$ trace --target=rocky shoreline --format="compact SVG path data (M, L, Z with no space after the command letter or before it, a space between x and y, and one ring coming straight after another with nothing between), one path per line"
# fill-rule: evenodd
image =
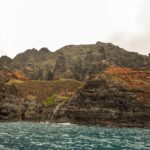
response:
M29 101L20 96L18 92L17 86L13 85L9 85L2 83L0 85L0 121L28 121L43 122L60 123L64 123L68 122L74 124L90 125L94 125L116 127L129 127L150 128L150 89L149 78L150 73L134 70L123 68L115 67L111 67L104 72L96 75L92 77L82 88L78 89L74 95L68 100L64 101L61 106L62 101L57 101L51 106L44 106L42 101L33 100ZM115 73L111 71L116 68Z
M116 85L112 85L104 80L101 79L100 81L90 81L90 82L86 84L84 88L77 92L77 95L64 106L59 112L55 118L56 123L57 122L69 122L79 124L101 125L105 126L120 127L142 127L140 128L146 127L150 128L150 103L148 102L144 104L142 103L140 98L136 96L136 92L140 92L138 91L133 91L126 88L122 86Z

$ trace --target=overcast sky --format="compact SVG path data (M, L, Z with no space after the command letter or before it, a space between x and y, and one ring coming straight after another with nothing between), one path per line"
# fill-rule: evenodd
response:
M136 51L142 54L146 54L150 53L150 0L0 0L0 55L7 55L13 57L18 53L22 52L27 49L34 48L40 49L42 47L48 47L52 52L63 46L71 44L85 44L96 43L96 41L109 42L113 43L128 50L132 51Z

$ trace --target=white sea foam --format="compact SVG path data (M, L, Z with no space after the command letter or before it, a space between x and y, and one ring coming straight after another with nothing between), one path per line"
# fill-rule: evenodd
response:
M5 150L6 148L2 145L0 145L0 150Z
M58 123L61 125L73 125L70 123Z

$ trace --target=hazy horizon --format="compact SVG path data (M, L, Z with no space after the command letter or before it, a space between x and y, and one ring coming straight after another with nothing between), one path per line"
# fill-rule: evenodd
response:
M150 9L149 11L150 1L148 0L81 0L65 0L61 1L57 0L21 0L6 0L4 1L0 1L0 18L1 22L0 27L0 55L6 55L12 58L17 54L22 52L28 49L34 48L39 49L43 47L47 47L51 51L55 51L62 47L67 45L90 44L94 44L98 41L107 43L111 43L132 52L137 52L141 54L148 55L150 52L150 31L149 27L150 23Z

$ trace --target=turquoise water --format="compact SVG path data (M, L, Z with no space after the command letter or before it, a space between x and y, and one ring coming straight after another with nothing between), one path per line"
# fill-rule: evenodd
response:
M0 123L0 150L150 150L150 129L125 128L108 128L93 126L67 125L69 124L45 124L35 123L21 122L16 123Z

